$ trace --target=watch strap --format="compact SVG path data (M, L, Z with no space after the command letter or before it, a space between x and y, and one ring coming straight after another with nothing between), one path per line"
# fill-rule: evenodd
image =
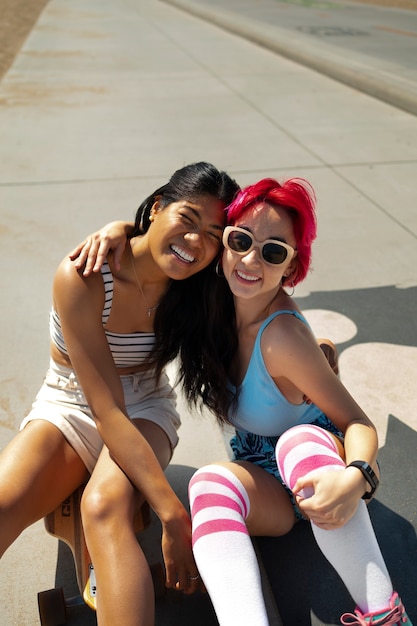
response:
M374 494L379 484L379 480L369 463L359 460L357 460L350 463L347 467L355 467L359 469L362 473L368 484L370 485L371 489L370 491L366 491L362 498L366 500L370 499Z

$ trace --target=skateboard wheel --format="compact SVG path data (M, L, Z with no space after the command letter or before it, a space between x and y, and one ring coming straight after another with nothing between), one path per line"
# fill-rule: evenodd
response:
M62 588L55 588L38 593L38 603L40 620L41 626L60 626L66 624L67 620L65 600L64 593Z
M162 598L166 594L165 576L165 572L163 567L161 563L150 564L150 569L153 581L155 598L158 599Z

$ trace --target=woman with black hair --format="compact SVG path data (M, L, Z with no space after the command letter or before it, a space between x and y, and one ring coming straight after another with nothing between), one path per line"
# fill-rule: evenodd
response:
M166 363L176 355L160 348L166 335L177 333L176 345L181 346L181 337L193 315L193 299L199 297L199 281L193 278L211 265L219 253L224 222L224 209L238 190L237 184L225 173L206 163L196 163L176 171L168 183L151 194L138 209L134 231L124 251L116 260L111 252L99 272L83 272L68 257L62 261L55 275L53 286L53 302L50 318L51 357L49 369L29 415L23 420L20 431L0 456L0 555L8 548L24 529L50 512L79 486L88 480L82 500L82 518L88 548L94 565L97 584L97 617L99 625L150 626L154 623L154 596L149 568L134 533L133 520L135 511L145 499L162 521L162 547L166 570L166 584L189 593L198 586L197 570L191 552L191 528L188 514L168 483L163 473L178 441L177 430L181 422L175 407L175 395L164 370ZM177 321L170 315L181 306Z

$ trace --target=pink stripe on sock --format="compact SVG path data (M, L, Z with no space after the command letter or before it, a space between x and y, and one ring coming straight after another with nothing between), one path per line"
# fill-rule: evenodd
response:
M242 515L242 511L240 506L238 502L227 496L219 494L213 493L209 493L196 496L193 503L191 513L193 518L196 513L206 508L213 507L224 507L235 511Z
M279 441L277 446L278 450L279 462L282 463L281 459L286 457L288 453L292 451L297 445L301 445L307 443L316 443L331 449L337 453L337 447L331 436L324 439L310 427L309 432L306 431L294 433L291 437L287 439L281 445ZM325 433L324 429L320 429Z
M312 471L327 466L340 467L340 466L344 467L344 463L340 457L336 458L332 456L315 454L316 455L305 458L295 465L289 478L283 476L283 479L292 490L298 478L305 476Z
M210 534L222 532L240 532L247 535L249 534L245 524L236 520L224 519L217 519L211 521L205 522L198 526L192 533L192 545L194 545L199 538Z
M228 479L219 474L212 472L199 472L193 476L190 482L190 488L194 485L199 482L211 482L223 485L230 489L239 499L241 501L244 513L243 517L247 517L248 513L247 506L245 501L240 492L232 482Z

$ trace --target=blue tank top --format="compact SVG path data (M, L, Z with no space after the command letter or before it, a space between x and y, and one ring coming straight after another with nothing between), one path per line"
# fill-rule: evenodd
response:
M323 413L316 405L304 402L296 405L289 402L279 390L266 368L261 349L261 338L264 330L278 315L287 314L292 314L308 326L306 319L295 310L281 310L273 313L262 324L258 332L246 374L239 389L238 406L236 412L230 411L229 420L237 430L250 432L262 436L279 436L289 428L298 424L312 423ZM236 392L236 388L231 385L232 390Z

